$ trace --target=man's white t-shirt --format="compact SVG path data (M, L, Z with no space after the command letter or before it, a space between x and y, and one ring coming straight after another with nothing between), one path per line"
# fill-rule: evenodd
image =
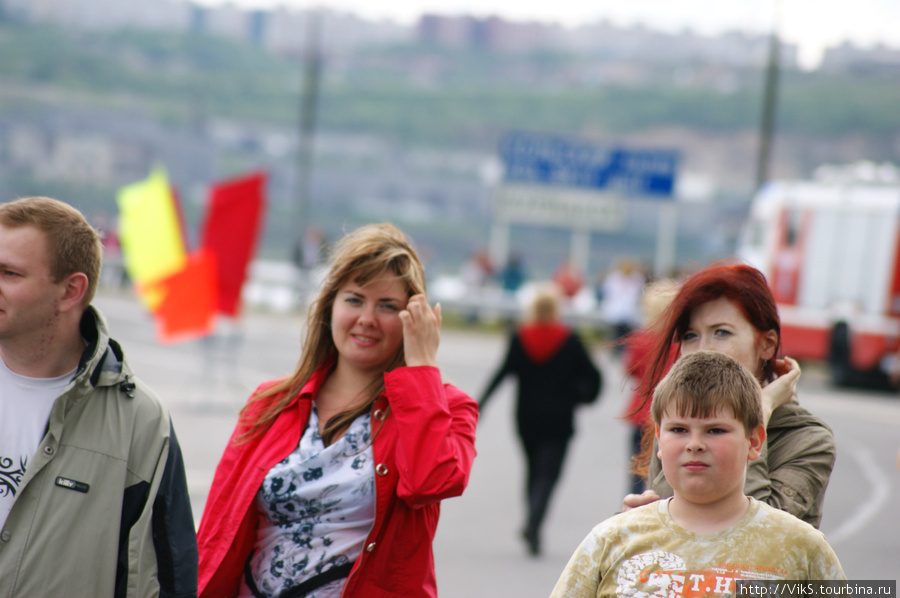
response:
M60 377L48 378L32 378L13 373L0 358L0 527L4 524L17 495L29 462L37 450L44 435L53 403L72 378L74 370Z

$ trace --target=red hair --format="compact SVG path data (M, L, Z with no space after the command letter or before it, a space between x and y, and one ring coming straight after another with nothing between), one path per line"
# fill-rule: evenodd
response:
M680 289L654 325L654 331L658 339L655 348L648 356L649 364L646 371L646 377L640 387L644 396L644 403L651 401L653 392L672 364L671 353L679 355L681 342L689 326L693 308L724 297L737 307L750 324L757 330L758 335L771 331L776 332L777 338L773 355L778 355L780 348L780 320L774 298L765 278L759 270L745 264L726 262L717 262L690 276L682 284ZM636 470L645 475L650 456L646 449L643 454L635 460ZM774 359L765 363L761 382L771 381L775 376Z

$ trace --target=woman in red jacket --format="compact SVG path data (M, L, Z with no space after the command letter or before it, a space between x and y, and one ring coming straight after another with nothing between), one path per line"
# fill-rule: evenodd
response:
M216 472L199 530L201 596L251 598L436 596L432 547L441 499L460 495L466 486L475 454L476 403L462 391L442 382L436 362L441 317L439 305L432 309L426 301L424 272L419 259L402 232L387 224L365 226L340 240L328 274L308 314L306 339L298 366L290 376L261 385L247 403Z

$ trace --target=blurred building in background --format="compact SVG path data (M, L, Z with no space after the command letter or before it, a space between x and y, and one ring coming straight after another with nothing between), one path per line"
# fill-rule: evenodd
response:
M192 202L201 202L208 182L244 168L266 168L273 209L285 214L297 183L298 132L291 122L303 82L299 62L305 50L310 11L284 7L248 10L227 4L211 7L180 0L0 0L0 22L59 26L87 46L99 44L97 32L135 30L224 38L252 46L289 63L280 92L290 111L280 125L261 116L242 118L207 111L211 93L199 83L171 92L176 109L154 113L149 101L132 91L120 92L114 82L90 99L90 91L56 84L57 71L21 82L0 80L0 195L19 196L27 186L75 201L113 195L117 187L143 178L156 163L165 164L184 197L190 219ZM368 20L352 14L322 9L323 87L347 87L361 79L380 92L399 81L413 91L411 102L443 96L414 95L422 90L444 90L448 104L460 94L452 86L474 75L485 96L509 89L571 92L589 97L586 110L596 112L591 94L603 95L615 89L627 102L649 91L677 96L686 90L708 92L706 108L741 94L753 98L768 48L768 36L733 32L709 37L688 30L672 33L639 26L619 27L603 21L577 27L450 14L426 14L414 25ZM312 212L330 235L361 221L394 220L422 239L434 270L456 270L473 248L487 241L498 175L495 131L481 124L471 125L469 145L411 144L385 134L355 130L353 124L317 127L315 168L310 183ZM681 204L681 259L696 259L730 252L749 200L756 141L755 130L720 131L715 120L642 127L642 123L597 124L587 115L581 134L600 140L615 139L641 147L679 147L685 156L675 194ZM849 134L847 144L799 136L779 138L778 175L802 179L825 161L847 162L867 157L867 149L890 147L890 139L862 140ZM595 235L588 247L597 270L605 268L619 253L649 257L657 229L655 204L637 201L628 206L628 232L623 235ZM862 48L847 44L826 51L823 72L891 71L900 63L900 49ZM509 240L512 246L528 248L529 276L548 275L569 250L565 234L535 228ZM149 54L122 57L128 75L155 68L174 79L193 76L186 59L152 54L167 45L148 43ZM284 238L295 234L288 218L273 217L264 252L286 252ZM784 43L780 58L785 69L797 69L797 48ZM417 126L401 119L394 126L404 132ZM742 105L743 112L757 114L756 105ZM691 105L699 96L685 95L682 104Z
M636 64L658 62L688 64L707 61L730 67L755 66L764 62L768 48L768 36L734 31L715 36L703 35L689 30L673 33L652 29L642 25L621 27L604 20L571 28L555 23L513 21L499 17L477 17L461 14L424 14L414 27L385 20L373 21L345 12L323 9L325 28L329 33L323 41L324 50L336 52L366 45L416 40L441 46L518 53L545 50L556 50L583 53L602 60ZM185 0L0 0L0 16L32 23L55 23L72 29L93 30L130 28L216 35L253 43L279 55L294 55L302 53L309 10L293 9L283 5L270 9L247 9L228 3L217 6L203 6ZM826 50L821 67L830 70L900 68L900 49L883 46L865 47L847 42ZM782 41L781 62L787 68L797 67L798 52L795 45Z

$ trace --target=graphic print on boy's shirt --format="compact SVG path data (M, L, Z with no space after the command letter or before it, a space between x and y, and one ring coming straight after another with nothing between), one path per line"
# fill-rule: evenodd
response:
M659 550L639 554L624 561L618 569L616 594L621 596L625 595L637 598L656 596L691 598L700 598L714 596L728 596L736 594L736 580L785 580L789 572L776 566L763 566L751 564L723 562L715 566L696 569L689 568L680 556L666 551Z
M561 575L552 595L556 598L574 596L648 598L722 598L736 594L736 580L769 581L845 580L840 563L822 533L803 521L751 498L747 513L733 527L714 533L693 533L675 524L668 513L668 499L623 512L597 525L578 547Z

